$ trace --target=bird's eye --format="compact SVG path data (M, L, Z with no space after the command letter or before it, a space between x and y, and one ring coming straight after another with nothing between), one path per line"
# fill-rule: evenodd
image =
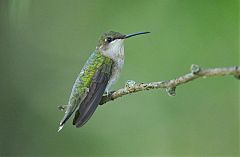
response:
M107 37L105 41L107 41L109 43L114 40L110 37Z

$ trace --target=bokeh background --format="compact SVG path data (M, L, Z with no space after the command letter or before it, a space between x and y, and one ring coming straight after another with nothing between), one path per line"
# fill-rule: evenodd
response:
M94 115L83 128L77 129L69 122L60 133L57 133L58 124L64 113L57 109L58 105L66 104L74 81L85 62L95 47L99 36L104 32L111 30L127 33L142 31L151 31L151 34L136 37L125 41L125 64L120 79L113 89L121 88L127 80L134 80L138 82L147 82L171 79L189 72L190 64L197 64L203 67L219 67L239 65L239 23L238 0L150 0L146 1L108 0L48 0L0 0L0 85L1 91L0 98L0 156L122 156L238 156L239 150L239 81L232 77L221 77L201 79L189 83L177 88L177 95L170 98L164 90L152 90L123 97L98 108Z

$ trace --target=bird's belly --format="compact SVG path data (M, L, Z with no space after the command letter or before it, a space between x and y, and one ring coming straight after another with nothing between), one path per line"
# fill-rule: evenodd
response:
M124 59L122 58L118 58L120 59L115 60L112 68L112 73L109 80L108 84L106 88L106 91L108 91L112 85L116 82L122 69L124 63Z

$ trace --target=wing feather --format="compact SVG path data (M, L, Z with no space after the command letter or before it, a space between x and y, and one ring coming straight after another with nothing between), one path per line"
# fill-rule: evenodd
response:
M87 94L83 101L81 103L78 110L75 112L75 116L73 120L73 125L76 125L76 127L80 127L84 125L90 118L96 109L101 100L103 94L109 81L112 67L112 65L108 64L102 64L96 72L92 80Z

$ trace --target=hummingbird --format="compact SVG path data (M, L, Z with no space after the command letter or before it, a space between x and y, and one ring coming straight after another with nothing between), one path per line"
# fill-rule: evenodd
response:
M122 69L124 62L124 40L131 37L138 35L150 33L151 32L141 32L129 34L125 35L118 32L110 31L102 34L95 49L83 67L74 84L71 92L64 116L60 122L58 132L62 129L64 125L75 111L75 115L73 119L73 123L77 128L81 127L88 121L95 111L100 102L102 97L104 93L108 93L109 88L115 83Z

